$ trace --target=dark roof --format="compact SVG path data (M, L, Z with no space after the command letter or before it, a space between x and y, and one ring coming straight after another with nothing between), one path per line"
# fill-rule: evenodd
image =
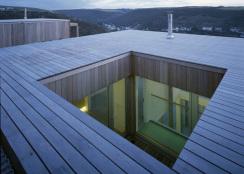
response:
M138 31L123 31L118 32L40 43L25 45L0 49L1 73L1 112L4 125L0 128L26 170L32 172L34 166L41 173L50 172L67 172L82 171L90 173L95 173L99 171L107 173L121 173L125 172L132 173L168 173L173 172L150 156L92 118L86 115L39 83L38 80L79 67L131 51L139 52L157 56L181 60L223 68L227 70L224 77L186 144L172 170L182 173L242 173L244 169L244 45L244 39L180 34L175 34L175 39L171 40L166 39L167 33Z

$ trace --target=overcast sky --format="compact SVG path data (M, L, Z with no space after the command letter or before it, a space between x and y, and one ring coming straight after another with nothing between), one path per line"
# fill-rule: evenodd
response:
M104 8L108 9L119 8L139 8L162 7L167 7L190 6L244 6L244 0L0 0L0 5L23 6L40 8L47 9L66 9L89 8Z

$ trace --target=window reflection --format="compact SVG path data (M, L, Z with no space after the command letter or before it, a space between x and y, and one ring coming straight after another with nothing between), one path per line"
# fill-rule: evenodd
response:
M185 143L208 103L209 99L187 91L161 83L139 77L132 77L135 81L135 88L125 89L129 82L129 80L123 79L115 83L97 91L89 96L86 97L81 101L73 103L80 108L80 110L87 113L102 123L115 131L121 135L126 137L131 141L140 146L146 142L146 145L143 145L142 149L150 149L152 154L157 153L156 157L160 159L162 154L164 154L165 159L161 161L174 161L173 158L178 156ZM126 110L126 96L126 90L135 91L135 107L136 115L129 115L136 118L131 122L132 119L128 119L128 115L127 116L128 121L126 121L126 115L130 110ZM129 97L127 100L128 103L133 105L133 100ZM129 130L132 126L133 131Z
M87 113L97 120L104 124L105 125L111 128L120 134L123 135L125 134L125 79L123 79L105 88L99 90L89 96L86 97L82 100L78 102L73 102L74 105L78 107L82 111Z
M105 88L100 90L88 97L88 102L89 102L88 106L88 110L87 112L99 121L108 126L109 124L109 117L108 119L109 112L108 114L109 110L108 101L109 101L108 92L108 88Z
M197 121L200 117L208 103L209 99L205 97L192 93L154 81L139 77L136 77L137 98L138 106L143 106L137 109L138 118L143 118L141 119L137 119L141 122L138 122L139 128L146 123L150 121L153 121L170 128L177 132L186 136L189 136Z

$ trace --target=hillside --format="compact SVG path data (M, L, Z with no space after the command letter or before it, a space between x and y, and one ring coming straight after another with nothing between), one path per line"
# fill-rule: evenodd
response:
M207 7L201 8L187 7L182 8L168 9L167 8L149 9L142 9L134 10L122 16L120 16L114 20L114 18L108 21L104 21L118 25L127 26L132 26L138 24L142 25L142 27L147 27L158 30L159 29L166 28L167 24L167 12L172 10L174 14L174 22L175 26L184 26L188 27L193 26L200 27L204 26L229 27L231 26L244 28L244 9L236 10L238 9L217 8Z
M95 23L103 23L110 20L115 19L118 17L123 15L130 11L131 10L123 9L108 10L104 9L76 9L72 10L62 10L54 11L59 14L64 14L68 16L72 17L76 19L80 19L88 22Z
M180 32L200 34L222 35L225 36L240 36L240 31L244 31L244 7L181 7L179 8L151 8L147 9L121 10L106 11L98 9L92 10L67 10L57 11L57 12L93 23L102 23L108 25L114 26L118 29L128 28L144 30L163 31L167 30L167 15L168 11L173 11L174 15L174 25L176 29ZM206 30L202 29L205 26Z
M102 33L106 32L105 28L99 25L92 23L83 21L78 19L74 19L71 17L66 16L63 14L58 14L54 12L46 10L33 8L28 8L28 18L46 18L65 19L69 19L73 22L77 22L79 24L80 36ZM0 19L18 19L23 18L24 12L22 11L24 11L23 7L12 7L0 6Z

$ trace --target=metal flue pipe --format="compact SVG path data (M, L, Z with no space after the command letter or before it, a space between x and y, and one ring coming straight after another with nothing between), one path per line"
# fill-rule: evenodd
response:
M24 11L24 19L27 19L27 8L25 8Z
M173 39L174 38L173 31L173 14L172 13L168 13L168 30L167 39Z

